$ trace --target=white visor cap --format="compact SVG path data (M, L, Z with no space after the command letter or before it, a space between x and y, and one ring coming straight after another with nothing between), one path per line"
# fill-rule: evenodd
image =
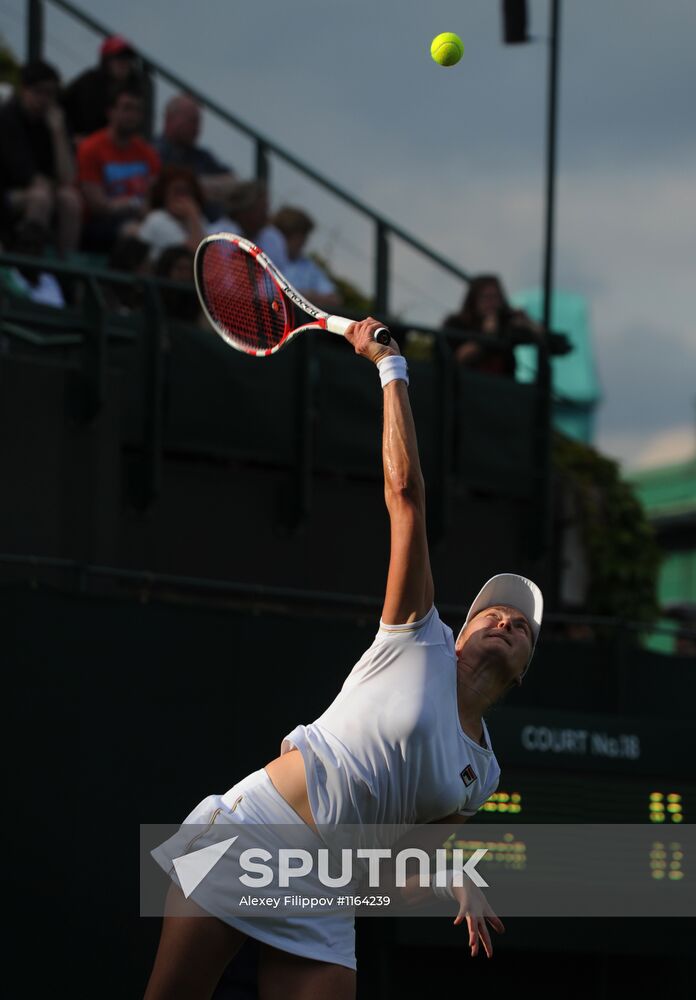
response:
M523 674L527 671L535 649L541 626L543 614L543 596L539 588L533 581L516 574L504 573L493 576L486 582L471 605L464 623L457 638L458 639L473 617L486 608L498 605L508 605L516 608L524 614L531 626L533 637L532 651Z

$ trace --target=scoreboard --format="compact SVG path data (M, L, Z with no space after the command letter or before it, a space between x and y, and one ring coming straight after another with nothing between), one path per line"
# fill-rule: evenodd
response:
M476 816L482 821L495 822L500 819L539 823L647 823L675 829L681 823L696 823L696 727L691 722L578 714L545 710L501 707L486 719L501 773L498 789Z
M497 790L480 809L475 818L480 822L492 823L502 821L520 823L650 823L662 828L676 830L682 822L696 822L696 782L684 778L664 776L649 777L566 770L507 768L501 761L501 779Z
M534 837L524 835L523 824L643 824L651 830L643 849L629 857L636 888L659 893L667 910L692 893L692 831L696 822L696 727L692 723L500 706L485 717L501 773L498 788L467 823L464 838L455 842L469 853L480 845L474 827L481 824L498 826L499 836L486 831L487 858L483 866L493 886L505 876L534 879L539 860ZM693 954L694 919L603 918L582 916L513 918L503 914L508 934L494 938L496 952L514 951L515 962L534 961L533 952L544 952L546 963L554 951L565 957L573 952L594 958L615 952L626 956L624 975L643 975L645 961L663 961L666 982ZM393 921L387 929L405 956L422 947L452 948L452 954L461 955L461 935L445 921L412 918Z
M685 841L688 832L679 833L682 824L696 824L696 744L693 727L689 723L563 713L532 709L502 709L486 721L501 770L499 786L469 822L500 825L500 837L491 859L515 870L527 867L527 846L518 824L640 824L655 829L636 877L679 884L688 876Z

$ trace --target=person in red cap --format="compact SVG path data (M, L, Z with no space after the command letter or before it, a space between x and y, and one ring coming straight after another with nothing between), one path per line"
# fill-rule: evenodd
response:
M150 105L149 97L151 90L150 82L143 71L135 49L123 36L115 35L104 39L100 47L100 61L97 66L86 70L70 83L65 90L63 101L68 126L76 144L83 138L103 128L108 124L107 117L108 104L114 90L126 85L132 86L144 94L146 106ZM144 131L148 133L147 122Z
M238 852L247 826L263 836L264 858L278 858L289 828L309 850L348 830L402 831L415 825L463 822L473 816L497 788L500 772L484 717L492 705L521 682L535 650L543 613L543 597L535 583L516 573L500 573L487 581L472 603L457 639L436 610L426 531L425 490L408 390L408 367L393 338L387 346L373 340L380 323L371 318L352 324L344 335L358 355L373 363L383 391L383 464L385 501L390 521L391 552L382 614L374 641L355 664L331 704L313 722L298 725L281 740L280 755L221 794L210 794L194 808L175 835L149 853L171 879L159 947L144 1000L209 1000L224 969L249 937L259 940L258 997L311 997L315 1000L355 1000L356 978L354 910L292 912L293 896L275 895L279 905L260 916L238 904ZM475 884L455 885L450 871L445 885L408 880L402 890L406 903L445 898L459 926L466 926L472 955L493 953L487 924L500 933L505 929ZM217 850L214 866L189 879L206 848ZM289 883L271 866L271 882L264 881L264 894ZM442 846L443 826L418 831ZM221 854L219 836L227 837Z

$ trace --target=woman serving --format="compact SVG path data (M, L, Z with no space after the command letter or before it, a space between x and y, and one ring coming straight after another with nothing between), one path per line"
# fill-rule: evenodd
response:
M465 822L496 789L500 775L483 714L525 675L535 648L543 612L542 594L533 582L515 574L498 574L485 584L471 606L457 640L436 612L425 525L425 491L409 399L407 365L393 339L387 347L372 340L379 323L369 318L350 327L346 335L357 353L377 365L384 393L383 458L386 503L391 524L391 551L386 592L379 629L373 643L353 668L336 698L314 723L296 726L281 742L281 755L236 784L225 795L209 795L188 816L184 824L225 824L225 836L233 837L239 824L300 826L298 832L319 844L322 830L345 824L392 824L402 827L434 822ZM157 955L145 1000L210 998L223 971L249 935L260 941L259 997L348 999L355 996L354 920L352 912L323 915L300 913L245 919L225 906L225 887L219 879L202 881L199 894L186 899L176 882L171 886ZM492 951L486 920L499 932L504 928L479 891L472 885L420 890L450 897L458 903L457 923L467 922L471 952L477 955L480 941L489 958ZM169 872L176 852L162 845L152 855Z

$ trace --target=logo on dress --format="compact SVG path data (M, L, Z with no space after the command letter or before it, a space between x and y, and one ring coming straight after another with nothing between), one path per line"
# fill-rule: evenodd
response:
M459 773L466 787L469 787L473 782L477 780L477 776L473 769L472 765L468 765Z

